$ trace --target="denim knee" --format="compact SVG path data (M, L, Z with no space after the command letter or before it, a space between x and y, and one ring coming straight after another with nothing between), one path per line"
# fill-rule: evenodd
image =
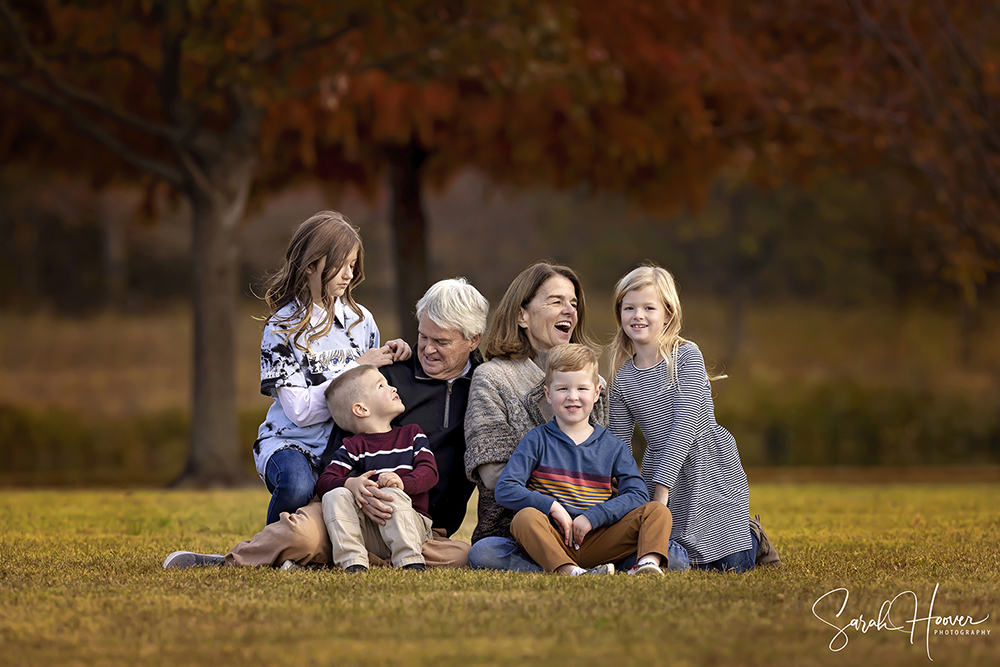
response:
M267 515L267 524L273 523L279 519L282 512L292 513L309 502L314 495L316 477L309 462L302 453L292 449L286 449L273 453L266 466L265 483L272 496Z
M524 553L513 539L501 537L486 537L473 544L468 555L470 567L474 569L490 569L523 572L544 572L543 568L532 560Z
M689 556L685 548L679 543L670 539L668 547L668 558L667 571L682 571L690 569L690 565Z
M756 554L759 544L757 537L751 532L751 548L743 551L736 552L716 561L695 566L699 569L707 569L735 573L742 573L752 570L755 566Z

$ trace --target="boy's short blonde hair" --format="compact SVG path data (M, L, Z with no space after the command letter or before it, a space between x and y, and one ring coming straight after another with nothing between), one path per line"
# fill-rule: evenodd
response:
M597 355L593 349L588 346L576 343L568 343L555 346L548 352L546 364L544 383L547 388L551 385L553 372L570 372L588 370L592 372L594 386L598 387L600 383Z
M354 433L358 432L357 419L352 410L354 404L367 401L368 396L361 381L368 372L379 372L376 366L370 365L361 365L347 370L336 377L328 386L324 393L328 409L334 421L337 425Z

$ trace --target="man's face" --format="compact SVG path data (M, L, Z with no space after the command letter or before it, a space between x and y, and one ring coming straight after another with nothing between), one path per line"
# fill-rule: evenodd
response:
M478 347L481 336L477 335L471 340L464 339L459 331L440 327L425 314L420 318L418 326L417 353L419 363L425 372L432 378L443 380L449 380L459 376L468 362L470 354Z

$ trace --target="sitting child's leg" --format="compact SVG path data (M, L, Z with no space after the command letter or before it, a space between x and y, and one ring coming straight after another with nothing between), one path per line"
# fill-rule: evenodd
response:
M345 569L355 565L369 567L368 550L365 544L363 523L370 522L362 514L356 503L353 495L348 489L341 487L332 490L324 495L322 501L323 515L331 542L332 560L336 566Z
M380 537L380 541L384 543L391 558L393 566L398 568L410 565L425 565L425 560L422 551L423 544L432 538L432 521L414 509L410 497L402 490L391 487L386 487L381 490L395 496L391 504L393 511L391 517L387 520L384 526L376 524ZM377 549L371 549L374 554L382 556Z
M578 563L571 557L560 533L554 528L546 515L534 508L529 507L521 510L516 514L511 524L510 530L516 541L529 556L549 573L554 572L565 566L574 566Z
M637 553L639 563L646 559L656 565L666 567L669 548L669 539L672 527L672 517L668 509L660 503L652 502L643 505L629 513L617 523L593 530L586 536L580 549L575 556L578 563L585 568L599 563L616 562L632 553Z
M637 551L638 558L637 567L641 569L646 561L664 569L668 568L668 555L670 548L670 537L672 530L672 515L667 507L658 502L650 502L635 510L640 516L640 525L638 538Z

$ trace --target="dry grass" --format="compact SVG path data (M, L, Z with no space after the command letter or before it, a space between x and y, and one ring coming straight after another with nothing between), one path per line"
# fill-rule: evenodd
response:
M354 577L335 572L211 568L168 572L159 567L165 554L179 548L221 552L258 528L267 498L263 490L201 493L153 491L2 492L0 496L0 665L55 665L379 665L662 665L995 665L1000 654L1000 590L997 586L1000 488L996 484L890 485L756 484L752 490L752 511L761 513L786 567L740 575L690 572L640 580L621 576L580 580L550 575L436 570L421 575L384 570ZM977 628L991 631L990 636L931 636L929 663L922 628L915 638L888 630L850 633L848 646L836 653L827 648L836 632L813 616L812 606L824 593L842 587L850 590L849 604L839 621L833 599L816 606L821 616L844 626L852 619L877 617L881 603L908 589L916 594L920 616L927 615L935 586L934 616L991 617ZM913 602L902 600L893 607L893 620L913 616Z

